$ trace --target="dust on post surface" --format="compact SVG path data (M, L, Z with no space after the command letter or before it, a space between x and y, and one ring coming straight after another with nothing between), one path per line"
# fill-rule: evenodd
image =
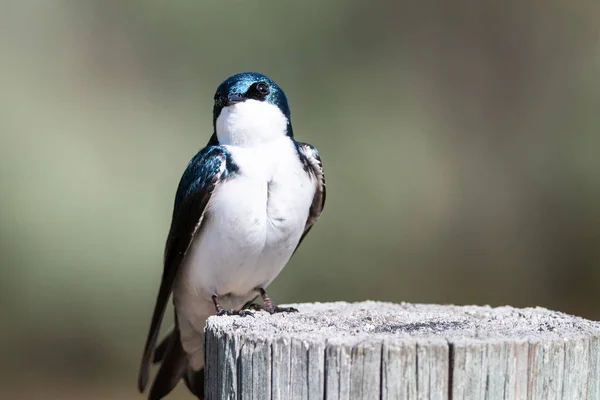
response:
M304 398L335 399L459 399L522 399L600 398L600 323L539 307L529 308L411 304L398 304L368 301L357 303L292 304L300 313L272 315L257 313L254 318L214 317L207 321L207 363L224 373L208 373L207 390L215 399L242 398L258 399L254 393L269 394L268 399L300 399Z

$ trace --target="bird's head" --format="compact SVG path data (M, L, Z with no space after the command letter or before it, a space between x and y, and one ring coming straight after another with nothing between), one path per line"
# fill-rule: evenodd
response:
M251 146L270 141L281 136L293 136L290 115L290 111L285 93L276 83L266 76L255 72L244 72L231 76L219 85L214 97L213 124L219 143L244 146Z

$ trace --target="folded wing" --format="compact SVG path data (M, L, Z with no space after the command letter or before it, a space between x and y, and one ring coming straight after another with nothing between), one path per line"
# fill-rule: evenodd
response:
M180 181L176 195L170 231L167 239L164 257L164 270L141 362L138 379L138 388L140 392L144 391L148 381L150 365L167 303L172 291L175 278L188 249L194 238L202 228L202 223L206 206L216 186L237 170L226 149L220 146L209 145L200 151L189 163Z

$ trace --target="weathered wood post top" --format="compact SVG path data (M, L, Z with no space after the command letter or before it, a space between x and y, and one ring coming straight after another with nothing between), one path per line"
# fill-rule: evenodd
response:
M405 304L395 304L369 301L358 303L295 304L300 313L271 315L258 311L254 317L210 317L206 327L206 400L237 399L262 400L338 399L365 400L420 399L531 399L600 400L600 323L541 308L527 308Z

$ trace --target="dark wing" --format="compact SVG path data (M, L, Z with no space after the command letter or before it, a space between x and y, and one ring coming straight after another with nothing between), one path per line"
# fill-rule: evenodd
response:
M314 179L316 187L315 194L309 212L303 234L297 246L295 252L298 248L303 240L317 220L322 212L325 204L326 194L326 188L325 179L321 159L316 148L309 144L300 142L297 143L298 152L305 169L310 176Z
M170 231L167 239L164 257L164 270L141 363L138 379L138 389L143 393L148 381L150 364L156 343L160 327L167 303L172 291L173 284L179 268L193 239L201 226L206 206L215 187L238 169L231 161L230 154L222 146L207 146L198 153L189 163L181 179L177 190Z

